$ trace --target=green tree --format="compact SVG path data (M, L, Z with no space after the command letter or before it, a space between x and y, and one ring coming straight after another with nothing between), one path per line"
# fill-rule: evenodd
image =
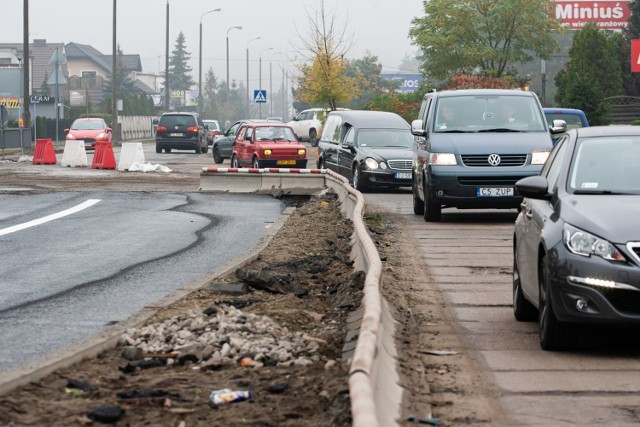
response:
M569 51L569 61L564 69L556 75L555 82L557 87L556 100L561 106L566 107L582 108L574 103L579 97L575 92L577 86L582 87L585 82L593 86L596 93L602 93L601 97L591 100L592 103L603 103L604 98L622 94L623 87L620 62L616 52L618 40L605 32L599 31L595 23L589 23L575 34L572 45ZM606 113L608 109L594 104L593 108L596 114ZM592 118L588 116L591 123Z
M219 102L218 91L222 88L219 84L212 68L209 68L205 75L205 82L203 88L203 97L204 117L209 118L220 118L219 109ZM224 85L226 91L226 85Z
M191 57L191 53L186 51L185 36L181 31L176 39L176 43L174 49L171 54L169 64L169 85L171 90L176 90L185 91L190 89L195 84L191 76L192 68L187 64Z
M47 96L47 95L51 95L51 88L48 83L49 75L47 70L45 70L42 83L40 87L39 94Z
M553 31L562 31L560 23L551 17L550 12L555 5L553 0L424 0L424 16L414 18L409 32L414 44L422 49L423 73L442 80L454 74L468 74L475 70L501 78L511 65L532 60L535 56L546 59L559 48L553 36Z
M568 82L564 92L565 96L563 105L583 110L588 118L590 125L608 125L610 122L608 104L604 102L604 96L603 92L598 84L592 80L590 76L584 75L574 75Z
M347 66L346 55L350 49L351 44L345 36L345 27L339 28L335 12L331 14L325 9L324 0L320 0L319 9L307 13L308 32L306 37L301 37L302 48L299 49L305 60L300 67L300 76L295 96L309 104L325 106L333 110L342 104L357 96L354 79L346 74Z
M149 115L154 114L153 102L150 96L144 93L135 86L135 82L131 77L129 72L124 66L123 56L125 54L118 44L117 48L116 67L116 98L123 100L123 109L122 114L127 115ZM111 113L112 99L112 75L110 74L104 82L103 89L104 96L101 110L105 113Z
M349 102L344 105L352 109L363 109L370 103L375 95L382 91L388 91L394 88L394 83L386 79L381 76L382 64L379 62L377 57L368 53L364 58L349 61L346 73L347 76L352 78L356 84L355 91L358 95Z

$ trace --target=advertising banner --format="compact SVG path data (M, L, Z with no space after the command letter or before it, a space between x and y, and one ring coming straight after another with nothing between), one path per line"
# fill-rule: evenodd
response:
M396 92L405 93L411 92L415 92L419 87L423 79L422 74L406 74L408 73L389 74L384 73L380 75L386 79L390 80L397 81L398 85L396 88Z
M600 29L619 30L626 28L628 20L630 16L630 0L606 1L590 1L584 0L562 1L555 0L555 18L565 26L572 30L578 30L590 22L595 22Z

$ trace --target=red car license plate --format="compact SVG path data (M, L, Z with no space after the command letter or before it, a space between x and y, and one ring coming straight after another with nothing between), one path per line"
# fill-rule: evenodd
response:
M296 161L294 160L278 160L277 163L279 165L295 165L296 163Z

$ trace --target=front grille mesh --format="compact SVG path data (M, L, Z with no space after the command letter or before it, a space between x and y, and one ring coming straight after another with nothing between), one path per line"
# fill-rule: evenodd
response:
M494 167L523 166L526 162L527 154L499 154L501 161L499 165L493 166L488 161L489 155L485 154L480 155L462 155L461 158L464 165L470 167Z
M411 170L412 168L412 160L409 160L401 159L399 160L388 160L387 163L390 169L399 170Z

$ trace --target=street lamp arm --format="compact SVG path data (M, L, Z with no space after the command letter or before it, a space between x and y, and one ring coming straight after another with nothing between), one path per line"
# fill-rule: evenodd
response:
M210 13L214 12L218 12L222 10L221 8L217 8L217 9L210 10L202 14L200 18L200 24L202 24L202 20L204 16Z
M242 30L243 27L241 26L235 26L228 28L228 29L226 33L226 34L228 38L229 32L233 29L237 29Z

